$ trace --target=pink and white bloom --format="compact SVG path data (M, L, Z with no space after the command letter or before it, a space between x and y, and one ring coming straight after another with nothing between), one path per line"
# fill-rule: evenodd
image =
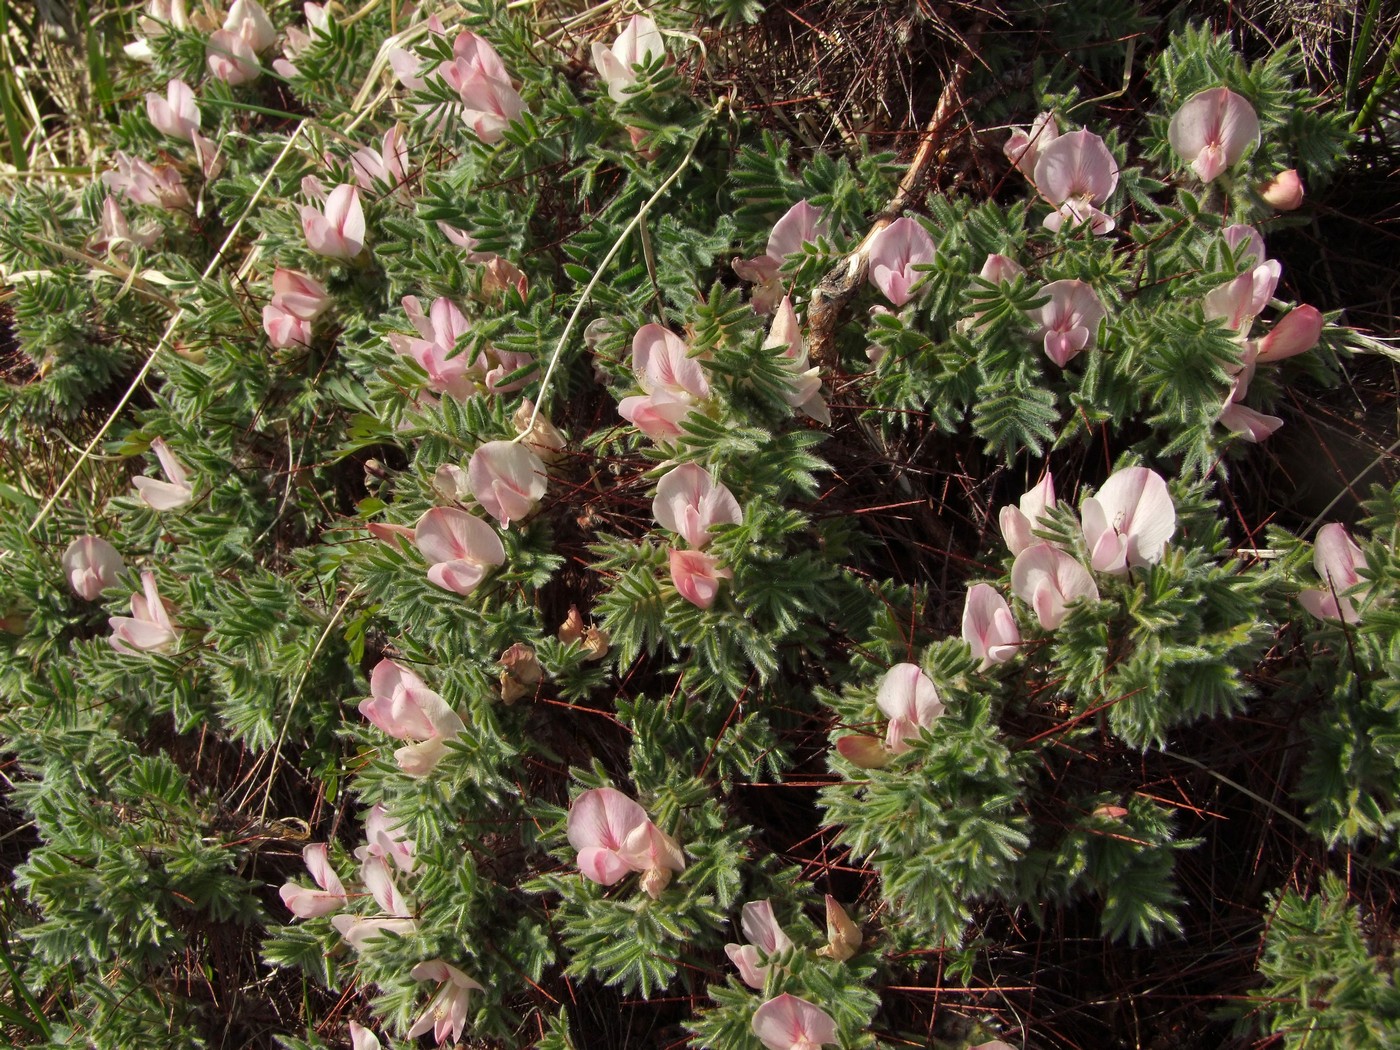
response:
M630 872L643 872L643 889L655 900L669 880L671 873L685 870L685 860L678 843L654 825L640 805L616 789L604 787L585 791L576 798L570 808L567 823L567 839L578 853L577 862L581 873L587 878L604 886L611 886Z
M1358 623L1360 615L1355 603L1364 599L1368 589L1360 572L1368 567L1365 555L1341 524L1329 523L1319 530L1314 549L1314 566L1325 587L1321 589L1306 589L1300 592L1299 600L1304 609L1320 619L1335 620L1350 624Z
M1094 571L1123 575L1129 568L1146 566L1161 561L1167 542L1175 532L1176 514L1165 481L1155 472L1145 467L1129 467L1118 471L1109 477L1094 496L1084 499L1081 505L1082 530Z
M463 120L484 143L491 144L500 141L505 128L523 114L526 108L522 98L515 89L499 55L485 39L469 31L462 31L454 42L454 60L441 66L438 71L448 85L457 90L461 98Z
M1262 239L1250 226L1234 225L1222 232L1226 240L1242 261L1255 263L1247 271L1207 293L1204 300L1205 318L1223 321L1226 327L1244 336L1248 334L1255 318L1268 305L1281 275L1281 262L1265 259Z
M118 576L124 567L124 562L116 548L103 538L92 535L84 535L73 540L64 551L61 557L61 566L71 588L80 597L88 601L93 601L99 598L103 590L116 584Z
M404 126L401 121L389 129L383 137L380 150L369 147L360 148L351 156L351 165L356 181L361 188L367 191L373 191L377 184L398 195L401 200L411 201L407 186L409 180L407 148L403 140Z
M112 631L109 642L118 652L134 655L138 652L172 652L180 635L170 619L170 609L160 597L154 573L144 570L141 575L143 594L132 594L130 605L132 617L109 617L109 625Z
M1286 169L1259 188L1259 192L1262 199L1277 211L1292 211L1300 207L1304 200L1305 189L1296 169Z
M313 2L307 2L302 5L309 32L294 26L287 27L283 51L284 57L272 61L273 69L281 77L288 79L301 75L293 61L312 44L314 36L330 36L330 20L326 5Z
M1282 419L1264 414L1243 404L1247 391L1256 371L1257 345L1254 340L1242 340L1243 344L1239 368L1235 375L1218 419L1222 425L1245 440L1256 443L1263 441L1283 425Z
M946 709L933 682L914 663L899 663L890 668L882 678L876 698L877 707L890 719L886 734L885 747L890 754L901 754L911 749L908 741L918 739L921 729L930 729Z
M185 0L148 0L145 13L137 19L137 25L143 36L124 46L123 50L132 60L148 62L155 56L148 40L163 35L170 29L183 30L190 28Z
M1072 228L1087 222L1095 235L1107 234L1115 228L1115 220L1100 209L1116 189L1118 178L1118 165L1101 137L1086 130L1061 135L1042 148L1036 163L1033 183L1044 199L1057 209L1042 221L1045 228L1058 232L1067 221Z
M742 909L741 927L748 944L729 943L725 945L726 954L739 970L742 979L751 988L762 990L769 967L765 961L773 955L791 948L794 944L781 928L774 915L770 899L745 903Z
M1016 507L1008 505L1001 508L999 515L1000 530L1010 553L1015 556L1038 541L1034 534L1047 512L1057 506L1052 473L1048 469L1040 482L1021 496Z
M257 0L233 0L223 25L224 29L236 32L243 37L254 51L260 53L270 48L277 40L277 31L266 13Z
M150 447L155 453L167 480L163 481L142 476L133 479L133 484L137 491L138 498L148 506L158 511L177 509L193 500L193 490L186 469L170 450L162 438L157 437L152 440Z
M439 982L440 986L425 1010L406 1034L406 1038L412 1040L431 1031L438 1046L450 1041L459 1042L466 1024L472 992L484 991L483 987L460 970L440 959L418 963L410 973L415 980Z
M1014 128L1003 147L1003 152L1026 179L1034 184L1036 166L1044 149L1059 137L1059 132L1053 112L1047 110L1037 116L1029 128Z
M683 537L692 548L703 549L712 539L711 527L718 524L739 524L743 518L740 508L728 487L716 482L706 469L694 463L685 463L671 470L660 479L652 508L655 519L664 528Z
M312 325L309 320L298 316L288 310L275 299L264 305L262 313L262 324L271 346L281 349L297 346L310 346L312 339Z
M547 471L539 457L521 442L493 441L481 445L472 455L468 465L468 478L472 494L487 513L494 517L505 527L512 521L525 518L532 512L546 491Z
M679 550L672 548L668 553L670 573L674 585L679 595L701 609L710 609L718 595L720 580L732 578L732 570L720 567L717 557L695 550Z
M417 675L387 658L377 664L371 676L371 696L360 703L359 712L379 729L394 738L412 742L394 753L401 770L412 776L425 776L447 752L446 742L465 731L465 725L460 717L439 694L429 688ZM366 866L377 854L367 852L365 859Z
M914 267L934 262L936 250L932 238L924 227L912 218L901 217L877 233L871 241L869 248L869 280L895 307L901 307L911 299L913 287L922 275Z
M1013 658L1022 642L1019 631L1007 602L992 586L983 583L974 585L967 593L962 621L962 637L972 650L974 656L980 659L982 671Z
M104 200L101 224L96 238L89 243L93 252L122 252L126 245L135 245L142 248L149 248L160 237L160 229L154 225L148 224L135 231L131 228L126 216L115 198L109 195Z
M784 399L789 405L821 423L830 424L831 416L821 393L822 383L818 367L808 367L809 356L790 297L784 296L775 314L764 349L782 349L783 353L780 362L791 377Z
M326 915L338 910L346 904L347 896L344 886L329 862L327 843L315 843L304 846L303 859L318 889L312 889L291 881L284 884L279 891L279 895L288 909L298 918L312 918Z
M1324 326L1323 316L1316 308L1309 305L1302 305L1296 307L1275 324L1271 330L1258 340L1256 362L1274 362L1306 352L1317 344Z
M742 279L758 285L751 298L754 311L761 314L770 314L783 293L780 269L789 256L803 253L805 244L814 243L828 232L821 210L804 200L792 206L775 224L768 238L765 254L748 260L735 259L732 265L735 272Z
M193 202L177 170L168 164L154 167L147 161L119 152L114 155L115 170L103 173L102 180L111 192L119 194L136 203L151 205L170 211L193 208Z
M457 343L470 329L464 314L454 302L444 297L434 301L427 316L423 313L418 298L406 295L402 301L407 317L418 331L420 338L394 333L386 337L392 348L401 355L411 357L428 373L430 389L461 399L474 395L480 371L466 353L458 352Z
M698 401L709 397L709 384L699 360L690 356L688 347L678 336L654 322L643 327L633 336L632 367L644 394L625 398L618 405L618 412L654 440L665 441L680 435L680 424Z
M1062 368L1075 356L1094 345L1099 322L1106 317L1107 311L1091 286L1079 279L1050 282L1041 291L1051 296L1050 301L1030 312L1030 316L1039 326L1036 336L1042 339L1046 355Z
M1254 109L1247 99L1222 86L1198 92L1173 115L1167 136L1173 149L1192 168L1203 182L1209 183L1242 159L1260 141L1260 126Z
M262 71L256 51L244 34L234 29L224 28L211 33L208 41L206 60L211 75L234 86L249 82L259 77Z
M273 298L279 301L285 309L297 316L310 320L317 318L330 306L332 299L323 285L309 275L279 267L274 272L272 280Z
M462 595L470 595L492 569L505 563L505 553L500 538L492 528L478 517L456 508L432 508L421 517L414 528L414 542L429 564L428 579L435 585Z
M750 1028L768 1050L816 1050L823 1045L840 1043L839 1034L834 1020L824 1011L810 1002L786 993L765 1002L756 1010Z
M990 253L978 274L981 278L991 284L1009 283L1017 277L1025 275L1026 271L1019 263L1007 256L997 253Z
M405 836L403 826L393 821L383 803L376 803L367 813L364 824L365 844L356 848L355 857L363 862L371 857L390 858L399 870L407 874L411 874L416 866L416 844Z
M630 18L610 49L596 42L592 43L592 56L595 67L613 100L620 103L626 101L628 88L635 84L637 79L634 67L648 64L657 57L665 54L664 40L654 21L646 15L637 14Z
M381 915L365 917L341 913L332 917L331 923L356 952L364 950L374 939L390 934L402 937L416 932L417 924L407 903L396 887L389 866L382 857L370 856L363 861L361 867L361 880L365 888L381 909Z
M154 93L147 93L145 98L148 117L157 130L170 137L190 141L200 128L201 116L193 90L189 85L178 79L173 79L168 82L166 98Z
M312 251L329 258L352 259L360 254L364 246L366 224L357 186L350 184L336 186L328 195L322 210L307 204L301 207L302 226L308 246Z
M1068 554L1048 542L1040 542L1022 549L1016 556L1011 573L1011 588L1013 593L1033 609L1041 626L1046 630L1056 630L1067 616L1067 606L1078 598L1097 602L1099 593L1092 576L1086 568Z
M348 1028L351 1040L351 1050L383 1050L381 1042L375 1034L353 1020L349 1022Z

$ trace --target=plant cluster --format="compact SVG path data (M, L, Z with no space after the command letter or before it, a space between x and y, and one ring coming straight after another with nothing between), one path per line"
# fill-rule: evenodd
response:
M1315 306L1284 301L1267 239L1345 159L1346 121L1302 89L1288 50L1248 63L1208 28L1182 28L1149 63L1152 104L1137 127L1114 126L1065 66L1043 71L997 161L1008 177L998 196L910 192L909 169L892 153L804 154L695 78L754 3L595 10L551 20L517 3L194 6L151 0L129 48L128 91L97 178L25 181L0 207L0 254L25 373L0 388L0 438L16 471L0 478L0 733L13 760L8 802L34 829L15 872L1 1021L36 1046L407 1046L423 1036L440 1045L819 1047L1049 1045L1053 1034L966 1000L953 1026L914 992L984 983L990 924L1003 919L1054 932L1067 911L1088 910L1103 941L1134 947L1193 937L1180 866L1209 840L1189 799L1162 790L1162 762L1195 762L1203 735L1247 740L1259 721L1297 710L1270 808L1325 851L1382 873L1400 845L1399 492L1374 491L1362 523L1330 522L1309 538L1239 523L1226 502L1231 464L1286 423L1272 411L1289 384L1332 382L1346 361L1347 333ZM1400 1031L1393 981L1335 878L1309 896L1280 879L1251 889L1264 947L1244 1028L1382 1047ZM606 1003L650 1004L645 1037L609 1030ZM966 450L961 480L929 468L928 444ZM271 986L301 1020L239 1006Z

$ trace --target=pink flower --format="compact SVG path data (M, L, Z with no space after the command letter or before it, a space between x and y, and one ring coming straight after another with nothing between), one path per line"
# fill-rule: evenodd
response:
M460 94L463 107L463 120L484 143L490 144L500 141L505 128L527 110L522 98L514 88L499 55L485 39L469 31L463 31L454 41L454 60L439 67L443 80Z
M492 441L481 445L473 454L468 465L468 477L472 494L486 511L500 522L503 527L530 514L546 492L547 474L543 463L525 444L506 441Z
M1203 182L1209 183L1240 160L1260 140L1260 127L1254 108L1241 96L1222 86L1198 92L1174 114L1170 123L1168 137L1172 147L1192 168Z
M98 599L104 589L116 585L118 574L124 569L124 562L115 547L103 538L91 535L84 535L72 541L61 555L61 567L73 591L80 597L91 602Z
M739 524L743 518L740 507L730 491L722 484L717 484L707 470L697 464L687 463L673 469L660 479L653 505L653 514L658 523L669 531L681 535L692 548L703 549L712 539L711 527L718 524Z
M389 934L401 937L414 933L418 927L406 902L395 886L389 867L383 858L371 855L361 864L361 882L382 911L380 915L367 917L345 914L334 915L331 923L356 952L362 951L374 940Z
M979 273L982 279L992 284L1010 283L1015 277L1024 275L1026 271L1018 262L1006 256L997 253L993 253L988 255Z
M164 35L168 28L183 30L188 28L188 18L185 0L149 0L146 6L146 13L137 19L138 28L145 35L124 46L125 53L134 60L150 62L154 57L148 39Z
M922 276L913 267L934 262L936 248L931 237L921 224L908 217L901 217L877 233L870 243L870 261L869 280L894 306L901 307L910 300L912 287Z
M1098 325L1106 316L1106 310L1091 286L1081 280L1059 280L1046 285L1041 291L1051 297L1049 302L1030 312L1031 318L1040 324L1036 335L1042 339L1046 355L1061 368L1080 352L1093 346Z
M251 81L260 76L262 70L255 50L244 35L237 31L226 28L215 31L210 35L207 46L207 65L212 76L235 86Z
M975 584L967 593L962 621L962 636L971 648L974 656L981 660L981 669L985 670L996 664L1007 662L1015 655L1021 640L1015 620L1005 599L989 584Z
M402 824L393 823L383 803L377 803L369 810L364 823L365 845L356 848L355 857L363 862L371 857L392 859L398 869L407 874L412 872L416 865L416 844L404 836Z
M1257 443L1266 439L1281 427L1284 421L1280 418L1266 415L1241 403L1246 394L1255 369L1252 350L1246 350L1247 363L1234 379L1219 416L1218 421L1229 430L1249 442Z
M1125 574L1129 567L1154 564L1161 559L1167 542L1175 531L1176 515L1166 484L1159 474L1144 467L1130 467L1118 471L1109 477L1094 497L1086 498L1081 505L1082 531L1090 554L1091 566L1095 571L1117 574Z
M447 752L446 742L466 731L461 717L416 675L388 659L382 659L371 674L371 696L360 703L359 712L379 729L394 738L413 742L395 752L395 758L402 770L412 776L425 776ZM375 855L367 852L366 862Z
M312 918L326 915L341 908L346 903L347 895L343 885L329 862L327 843L307 844L302 853L308 869L319 889L310 889L290 881L281 886L279 894L284 904L297 918Z
M357 184L366 191L373 190L377 183L404 200L411 200L407 187L409 179L407 149L403 141L404 126L401 121L389 129L383 137L380 151L367 146L358 150L351 156L351 165Z
M592 55L595 67L614 101L620 103L627 100L627 89L637 82L634 67L649 64L654 58L665 55L664 41L654 21L646 15L637 14L632 16L612 46L608 49L596 42L592 44Z
M1303 305L1294 308L1258 341L1256 362L1274 362L1306 352L1317 344L1324 326L1323 316L1317 309L1309 305Z
M111 617L108 622L113 634L109 638L111 646L119 652L134 655L139 651L167 653L173 650L180 635L171 622L168 608L159 595L154 574L144 570L141 576L144 594L133 594L131 598L131 617Z
M484 990L483 986L441 959L418 963L410 972L415 980L440 982L440 986L427 1007L406 1034L406 1038L412 1040L430 1031L439 1047L451 1039L454 1043L460 1040L467 1021L471 992Z
M1320 619L1337 620L1350 624L1358 622L1361 616L1354 602L1364 599L1368 590L1360 573L1368 567L1364 554L1341 524L1331 523L1319 529L1314 550L1314 567L1324 583L1324 589L1307 589L1300 592L1299 600L1304 609Z
M348 1028L351 1040L351 1050L383 1050L382 1045L376 1035L353 1020L349 1022Z
M193 202L183 184L178 171L168 164L155 168L147 161L118 152L114 158L116 170L103 173L102 181L112 192L117 193L136 203L156 206L168 211L192 208Z
M1268 305L1281 274L1281 263L1266 259L1262 237L1251 227L1236 223L1222 231L1222 235L1238 260L1249 268L1242 274L1209 292L1204 299L1204 312L1207 319L1222 320L1229 329L1246 336L1255 318Z
M1060 135L1042 149L1036 164L1033 182L1042 197L1057 209L1045 218L1043 226L1058 232L1067 220L1072 228L1087 222L1095 235L1107 234L1115 228L1115 221L1099 208L1115 190L1118 179L1117 164L1101 137L1086 130Z
M334 188L327 197L323 211L309 205L301 206L302 226L308 246L312 251L330 258L351 259L359 255L363 248L366 229L365 219L357 185L345 184Z
M1004 145L1003 151L1007 157L1026 179L1034 184L1036 165L1044 149L1060 136L1053 112L1046 111L1036 117L1029 129L1015 128Z
M635 426L650 439L657 442L671 441L682 433L680 424L691 411L693 406L681 402L657 403L649 396L634 395L623 399L618 405L618 414Z
M780 271L783 264L789 256L802 253L806 244L815 242L827 233L826 224L819 209L804 200L792 206L777 222L769 235L765 254L749 260L735 260L732 265L736 274L743 279L758 285L753 294L752 305L757 313L769 314L783 293Z
M483 580L491 568L505 564L505 552L499 536L481 519L457 508L432 508L420 518L414 529L415 543L429 564L428 579L437 586L468 596Z
M1006 506L1000 509L999 520L1000 530L1010 553L1014 556L1038 541L1033 534L1047 512L1057 506L1052 474L1048 469L1041 481L1020 498L1018 507Z
M719 580L732 578L732 570L719 567L718 559L701 551L691 550L678 550L673 548L668 552L671 577L678 594L701 609L709 609L716 599L719 589Z
M387 337L392 348L399 354L413 358L428 375L430 388L464 400L476 393L476 382L479 372L467 354L457 352L457 341L469 331L468 322L459 307L448 298L439 298L434 301L428 315L424 315L417 297L407 296L402 300L406 314L419 333L421 339L395 333Z
M685 860L678 844L653 824L639 804L612 787L586 790L576 798L570 808L567 823L567 839L578 853L577 862L581 873L587 878L604 886L611 886L632 871L643 872L643 887L655 900L670 878L670 873L685 870Z
M262 323L270 344L276 348L282 349L297 345L309 346L312 339L312 326L309 320L299 317L285 308L275 298L265 305L262 312Z
M150 447L155 453L168 480L163 481L142 476L132 479L139 499L153 509L159 511L173 509L183 506L193 499L193 490L185 468L169 449L161 437L157 437L152 440Z
M840 1040L835 1021L820 1008L802 999L785 993L765 1002L756 1010L751 1023L752 1031L768 1050L816 1050L825 1044L839 1044Z
M688 347L678 336L657 324L648 324L637 332L633 339L632 366L640 384L656 403L676 402L691 404L709 396L709 385L699 360L690 356Z
M831 416L821 393L822 384L818 367L808 367L809 356L790 297L784 296L775 314L764 349L783 349L779 362L791 376L784 398L789 405L821 423L830 424Z
M166 99L154 93L147 93L145 97L148 117L157 130L172 138L193 141L193 136L198 133L201 122L201 115L192 89L181 80L173 79L168 82Z
M890 668L882 678L876 698L877 707L890 718L884 746L890 754L899 754L910 750L908 741L918 739L921 729L929 729L946 710L933 683L915 663L899 663Z
M126 245L135 245L142 248L150 247L159 238L160 230L151 224L136 231L132 230L115 197L107 196L104 201L101 226L96 237L89 245L94 252L110 251L115 253L124 251Z
M726 954L738 969L744 982L752 988L762 990L769 967L763 961L774 955L791 948L794 944L777 923L770 900L748 902L743 906L741 924L744 935L749 944L728 943L725 947Z
M247 42L254 52L262 52L270 48L277 39L277 31L264 10L256 0L234 0L223 25L224 29L236 32Z
M1022 549L1016 556L1011 573L1012 593L1032 607L1043 629L1056 630L1067 616L1067 605L1077 599L1098 600L1099 592L1089 571L1068 554L1046 541Z
M1286 169L1260 187L1259 192L1262 199L1277 211L1292 211L1300 207L1304 199L1305 189L1296 169Z

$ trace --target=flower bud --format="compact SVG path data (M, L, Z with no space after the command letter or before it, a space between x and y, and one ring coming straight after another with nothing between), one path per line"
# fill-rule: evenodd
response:
M1291 211L1301 206L1305 193L1305 189L1296 169L1286 169L1260 187L1259 192L1262 199L1277 211Z

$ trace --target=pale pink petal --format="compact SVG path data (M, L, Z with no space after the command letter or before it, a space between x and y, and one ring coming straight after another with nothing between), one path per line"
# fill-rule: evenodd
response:
M711 527L718 524L738 524L742 519L742 513L733 495L724 485L715 483L709 472L697 464L688 463L675 468L660 479L653 505L653 516L662 527L683 537L692 548L701 549L712 539Z
M430 564L455 561L466 561L483 566L499 566L505 562L504 548L498 535L488 524L477 517L457 508L432 508L420 518L414 529L416 545Z
M1005 599L989 584L975 584L967 593L962 621L962 636L972 649L973 655L980 659L983 671L995 664L1006 662L1014 656L1021 641L1018 629Z
M1087 219L1091 210L1104 203L1113 192L1118 182L1117 164L1101 137L1085 129L1059 136L1042 149L1036 164L1033 182L1044 198L1057 208L1069 202L1079 202L1082 207L1076 218Z
M547 470L539 457L521 442L493 441L482 444L473 454L468 465L468 477L472 493L484 510L506 526L529 515L547 490Z
M124 567L124 561L114 546L101 537L86 535L73 540L61 556L61 566L70 586L78 596L92 602L99 598L103 590L116 584L118 576Z
M1131 467L1118 471L1107 480L1095 496L1084 501L1081 508L1082 525L1086 543L1091 551L1091 564L1094 570L1118 574L1125 573L1130 566L1143 566L1160 561L1167 541L1175 531L1175 511L1165 481L1155 472L1143 467Z
M1011 572L1012 593L1032 606L1042 627L1053 631L1063 623L1068 603L1079 598L1097 601L1099 594L1091 574L1071 556L1049 543L1041 542L1025 548L1017 554Z
M1265 202L1278 211L1292 211L1300 207L1304 200L1305 189L1296 169L1286 169L1262 186L1259 191L1261 197Z
M1316 308L1309 305L1303 305L1294 308L1258 341L1257 361L1262 362L1278 361L1310 350L1317 344L1324 326L1323 316Z
M818 237L825 236L827 231L821 210L804 200L792 206L777 222L770 233L766 249L766 256L780 264L790 255L800 254L807 243L815 243Z
M1197 93L1174 114L1169 127L1168 137L1172 147L1195 171L1203 182L1210 182L1239 161L1260 140L1260 128L1254 108L1241 96L1222 86Z
M732 578L732 570L719 567L718 559L701 551L691 550L678 550L673 548L668 553L670 571L673 583L679 595L701 609L710 609L718 595L720 579Z
M870 243L870 280L893 305L899 307L910 301L912 288L922 275L913 267L934 262L936 248L931 237L921 224L908 217L901 217L877 233Z
M751 1023L751 1029L768 1050L813 1050L822 1045L839 1043L839 1034L834 1020L820 1008L804 1000L785 993L764 1003L756 1010Z

